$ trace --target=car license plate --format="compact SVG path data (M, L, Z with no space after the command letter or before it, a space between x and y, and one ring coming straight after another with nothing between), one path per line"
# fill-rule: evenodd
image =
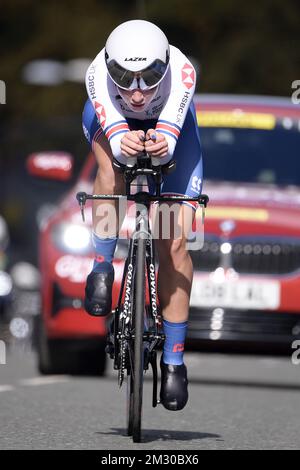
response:
M280 283L276 281L240 280L225 280L222 282L217 282L200 277L195 276L193 283L191 295L190 305L196 307L223 307L249 309L269 309L274 310L278 308L280 304Z

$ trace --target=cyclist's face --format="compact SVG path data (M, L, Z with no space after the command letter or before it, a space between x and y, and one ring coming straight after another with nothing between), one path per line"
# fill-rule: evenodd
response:
M119 93L125 102L133 111L140 112L146 109L151 101L155 96L159 87L156 87L149 90L142 90L138 88L131 90L126 90L118 88Z

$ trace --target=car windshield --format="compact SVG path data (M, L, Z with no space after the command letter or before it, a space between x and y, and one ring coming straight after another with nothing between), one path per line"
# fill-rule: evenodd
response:
M287 129L278 126L273 130L267 130L232 128L200 127L200 133L202 142L204 159L204 178L210 180L223 180L235 182L243 182L285 185L295 185L300 186L300 131L296 129Z

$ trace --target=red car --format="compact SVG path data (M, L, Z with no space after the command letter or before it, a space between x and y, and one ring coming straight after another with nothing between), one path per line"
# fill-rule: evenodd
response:
M205 225L205 241L202 251L192 252L195 271L191 301L189 336L191 343L216 349L228 348L273 352L291 351L292 342L300 336L300 166L298 157L300 141L300 107L292 104L291 100L282 98L223 96L201 96L197 102L198 116L204 156L204 192L210 196Z
M192 292L188 338L190 345L214 350L255 346L255 350L287 350L300 335L300 233L300 166L297 156L300 146L300 108L283 98L252 97L217 95L202 95L195 98L196 107L204 156L204 192L211 197L205 220L205 240L202 250L191 251L195 270ZM92 192L92 184L96 170L95 158L90 154L72 191L65 197L56 213L47 220L40 233L40 268L42 275L42 315L39 320L39 340L38 351L40 372L103 373L105 368L105 353L106 319L92 318L83 311L83 301L85 281L92 265L93 253L90 236L91 222L91 206L87 206L86 215L87 223L83 224L75 196L78 191ZM47 153L32 155L27 163L31 174L68 179L72 164L70 155L57 153L53 155ZM120 240L114 261L115 278L113 298L116 303L127 245L126 240Z

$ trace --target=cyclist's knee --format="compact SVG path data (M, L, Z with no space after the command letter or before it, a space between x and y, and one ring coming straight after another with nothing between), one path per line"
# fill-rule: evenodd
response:
M102 136L98 137L97 141L93 141L92 149L94 154L95 154L96 159L99 166L104 167L110 164L112 164L111 163L113 159L113 155L111 150L110 145L107 139L104 135L100 135Z
M189 255L188 254L185 237L177 239L159 240L159 251L160 263L170 263L174 266L180 265Z
M117 189L119 190L124 186L122 175L116 171L112 163L113 158L107 139L103 138L101 142L97 142L94 146L94 152L98 165L98 171L96 177L96 181L100 186L102 191L109 192L107 193L113 192Z
M96 177L96 182L101 185L102 191L108 191L108 195L112 190L114 192L115 189L123 187L123 184L122 175L121 175L114 171L113 167L108 165L98 167L98 171Z

